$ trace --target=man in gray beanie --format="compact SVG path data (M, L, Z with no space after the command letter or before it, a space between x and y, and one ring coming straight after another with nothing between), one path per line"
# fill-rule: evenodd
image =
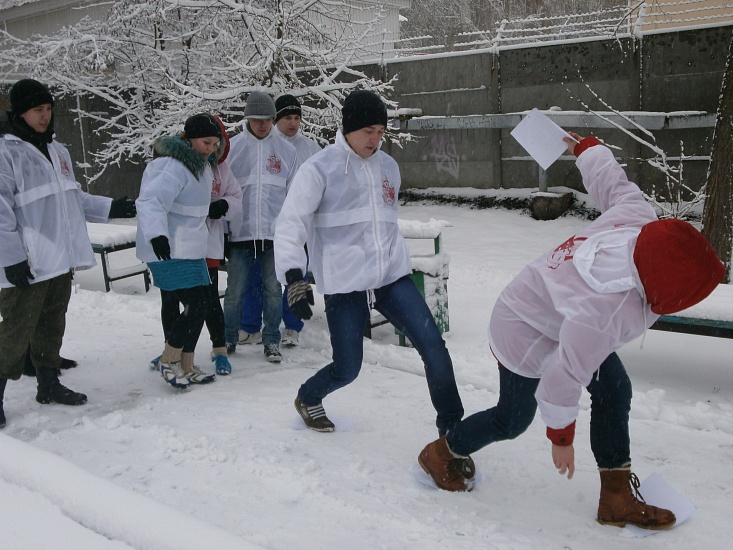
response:
M294 96L290 94L283 94L275 100L276 115L275 120L275 133L293 145L296 149L299 165L303 164L307 159L321 150L320 146L313 140L307 137L300 131L302 112L300 101ZM263 308L262 289L259 262L254 265L254 274L250 277L244 298L242 324L239 333L239 344L261 343L262 312ZM284 329L281 342L283 347L296 347L299 343L299 336L304 326L303 321L293 314L287 304L287 285L283 293L282 308Z
M243 222L240 228L230 232L229 245L228 281L224 301L225 331L227 353L235 353L242 315L242 300L255 259L259 259L264 287L264 299L262 339L266 361L279 362L283 359L279 349L281 336L279 327L282 319L282 288L275 274L273 242L274 223L280 211L292 179L298 167L296 149L277 135L273 126L276 114L275 105L271 97L261 92L251 92L245 105L243 131L231 139L228 162L243 191Z
M343 125L336 135L335 142L309 158L299 169L277 221L275 232L276 269L280 281L288 284L288 303L294 314L306 320L312 316L313 292L303 278L308 263L312 271L318 291L325 296L325 309L332 348L332 361L304 382L295 399L295 407L308 428L321 432L332 432L336 428L326 415L322 401L329 394L354 381L359 374L363 357L363 331L373 307L407 336L423 360L432 403L437 413L436 424L439 434L444 434L463 418L463 408L456 385L451 358L430 310L411 279L412 267L409 251L398 229L398 195L401 181L398 164L380 149L387 122L387 109L380 97L371 90L354 91L345 99L342 110ZM308 239L308 259L302 248ZM467 471L473 471L473 465L466 463Z

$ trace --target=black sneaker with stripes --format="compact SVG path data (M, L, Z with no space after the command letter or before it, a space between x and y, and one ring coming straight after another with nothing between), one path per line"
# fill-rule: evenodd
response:
M307 427L315 431L324 432L333 432L335 428L334 424L326 416L322 403L310 406L301 403L299 396L295 400L295 408L303 419Z

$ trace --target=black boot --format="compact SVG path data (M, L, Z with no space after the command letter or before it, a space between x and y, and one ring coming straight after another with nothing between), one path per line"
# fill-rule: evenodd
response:
M75 392L67 388L61 384L58 378L59 369L53 368L40 367L36 368L38 381L36 401L43 404L49 404L53 402L66 405L81 405L87 402L87 395Z
M0 429L4 428L6 424L6 418L4 413L3 404L4 393L7 382L7 379L0 379Z
M61 363L59 368L64 370L74 368L78 365L77 361L70 359L65 358L61 357Z

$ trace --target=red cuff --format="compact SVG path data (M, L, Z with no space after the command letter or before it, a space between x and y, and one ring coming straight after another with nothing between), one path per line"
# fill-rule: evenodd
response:
M560 446L567 446L572 445L574 439L576 422L575 421L563 429L554 429L547 426L546 432L547 438L554 444Z
M600 144L600 141L595 137L591 136L582 139L575 147L573 152L576 157L579 157L582 152L589 148Z

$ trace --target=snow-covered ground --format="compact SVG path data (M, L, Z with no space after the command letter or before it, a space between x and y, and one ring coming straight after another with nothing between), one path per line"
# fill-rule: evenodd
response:
M317 297L314 319L306 323L299 348L283 350L285 361L278 366L265 362L261 346L242 346L232 358L234 372L211 385L180 392L165 384L146 364L162 350L158 291L144 294L141 276L115 282L111 293L104 293L100 269L77 274L78 291L72 297L63 354L79 361L79 368L63 373L62 382L89 395L89 404L78 408L35 403L35 381L26 377L8 384L4 403L9 425L0 432L0 546L1 550L269 548L334 549L511 549L726 548L733 539L733 364L733 341L653 331L620 351L635 386L631 423L633 468L641 479L657 472L698 508L690 520L675 528L638 541L629 530L597 525L595 520L599 483L588 441L588 399L584 396L576 443L576 475L571 481L555 473L540 417L520 439L488 447L473 455L480 473L475 491L464 495L438 491L416 481L416 456L437 435L420 360L414 350L399 347L390 326L379 327L365 344L365 363L359 380L325 399L326 412L345 430L326 435L304 430L292 404L299 384L329 360L329 343L321 297ZM491 307L501 289L523 265L590 222L571 217L543 223L517 212L423 205L402 207L401 218L413 220L449 220L453 225L444 229L444 248L450 255L449 303L451 332L446 336L467 414L489 407L497 400L497 370L484 335ZM203 334L197 350L198 362L210 369L208 333Z

